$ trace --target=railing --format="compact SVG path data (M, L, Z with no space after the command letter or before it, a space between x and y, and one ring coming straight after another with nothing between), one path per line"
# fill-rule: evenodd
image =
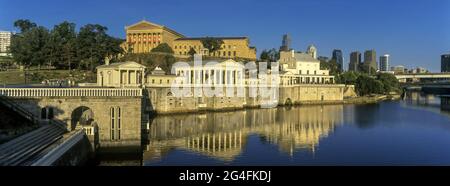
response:
M96 131L95 132L95 127L93 126L83 126L83 130L84 130L87 136L94 136Z
M17 97L138 97L142 96L142 89L136 88L76 88L0 88L0 96Z
M81 130L76 131L61 143L59 144L44 156L31 165L33 166L51 166L76 144L84 138L85 132L82 128Z

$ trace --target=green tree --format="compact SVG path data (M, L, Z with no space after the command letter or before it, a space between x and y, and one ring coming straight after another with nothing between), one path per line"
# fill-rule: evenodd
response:
M262 61L266 62L270 61L270 59L269 52L267 50L263 50L260 55L260 61Z
M21 32L22 33L23 33L30 30L31 29L35 27L37 27L36 23L29 21L31 20L25 19L20 19L14 22L14 27L19 28Z
M359 95L363 95L361 96L372 94L379 94L384 93L383 83L381 81L377 80L376 79L364 74L363 74L359 76L356 81L356 89Z
M151 52L157 52L166 53L173 54L174 52L172 48L166 43L162 43L160 44L156 47L151 50Z
M397 78L392 74L383 73L379 73L377 78L383 85L383 92L386 93L395 92L399 92L400 88L399 82Z
M192 57L197 53L194 48L190 48L189 53L188 51L188 55L190 55Z
M335 75L339 74L338 65L335 59L332 59L328 61L322 60L320 62L320 66L321 70L329 70L330 74L331 75Z
M336 81L337 83L346 84L352 84L352 85L356 84L356 82L358 78L359 75L356 73L352 71L348 71L350 72L345 72L336 76Z
M106 34L107 28L101 25L95 24L89 24L82 27L81 28L76 39L77 55L79 59L79 68L85 68L94 71L95 67L99 65L103 64L106 57L111 58L116 58L117 55L124 52L120 45L122 40L112 37Z
M76 40L77 34L75 30L75 24L66 21L55 26L51 32L50 38L47 44L48 59L49 63L60 68L66 68L70 70L73 64L76 59Z
M25 66L27 69L31 66L40 66L44 64L46 60L46 54L45 47L47 44L50 35L48 30L44 27L38 26L40 27L34 27L27 30L19 34L13 35L11 42L10 51L12 53L14 61L21 65Z
M221 47L223 44L224 43L223 40L216 38L211 37L207 37L203 39L202 38L201 42L204 48L209 49L207 50L211 53L213 53L221 49Z

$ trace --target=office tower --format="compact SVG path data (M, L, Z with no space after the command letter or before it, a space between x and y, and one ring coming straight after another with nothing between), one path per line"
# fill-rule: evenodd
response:
M343 58L342 51L338 49L334 49L336 50L333 50L332 57L336 62L338 67L338 71L341 72L343 72L343 63L344 59Z
M441 55L441 72L450 72L450 54L443 54L445 55Z
M380 71L388 71L389 69L389 56L390 55L386 54L382 56L380 56L380 63L379 68L380 66Z
M371 74L373 72L369 69L374 69L372 70L377 71L378 67L377 69L376 52L376 51L372 49L373 50L366 50L364 54L364 71L367 73Z
M282 46L280 47L280 51L289 51L291 48L291 39L289 35L290 34L285 34L284 36L283 34Z
M359 66L360 66L362 62L361 59L361 53L358 51L354 51L356 52L352 52L350 55L349 71L353 71L355 72L359 71Z

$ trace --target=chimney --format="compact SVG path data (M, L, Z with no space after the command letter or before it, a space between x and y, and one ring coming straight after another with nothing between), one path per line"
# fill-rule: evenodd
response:
M295 56L295 51L293 50L291 50L291 57L294 58Z

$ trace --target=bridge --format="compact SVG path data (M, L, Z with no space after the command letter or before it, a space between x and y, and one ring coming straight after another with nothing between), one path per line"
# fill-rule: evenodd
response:
M395 75L399 82L404 83L411 83L424 82L443 81L450 81L450 73L426 73L422 74L399 74Z
M82 129L88 136L92 136L96 132L98 135L98 142L103 146L125 146L140 142L140 138L141 123L143 116L141 107L142 103L143 89L139 88L104 88L100 87L94 88L83 87L77 88L0 88L0 102L16 112L18 112L31 121L43 126L49 125L51 128L45 128L31 132L25 140L21 138L1 145L0 152L1 157L9 157L2 160L0 164L5 165L31 165L33 162L29 159L38 160L38 157L48 159L37 161L49 163L55 157L44 156L42 152L48 146L64 138L73 145L78 140L69 140L75 137L81 140L79 132ZM60 155L67 150L67 145L55 145L64 150L48 150L48 153L58 154ZM24 155L22 159L14 158L18 153ZM36 156L24 152L34 152L42 155ZM66 138L63 130L67 131Z

